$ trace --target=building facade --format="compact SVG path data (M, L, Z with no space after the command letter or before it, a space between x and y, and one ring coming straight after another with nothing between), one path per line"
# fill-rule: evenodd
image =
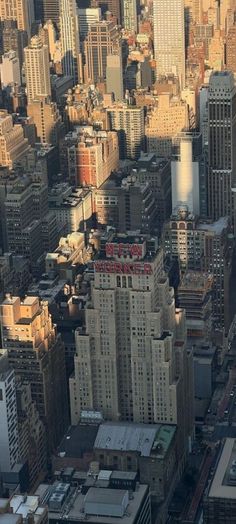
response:
M154 0L153 5L154 35L154 47L156 63L156 68L157 76L168 75L173 74L179 78L180 84L183 88L185 84L185 38L184 15L184 0Z
M86 73L86 77L87 81L95 83L106 78L107 55L119 54L120 46L120 40L117 26L112 21L103 21L105 20L90 24L90 29L84 43L84 50L86 66L85 65Z
M128 158L137 160L145 148L145 128L144 109L134 106L128 106L121 104L117 104L108 108L107 111L110 123L111 129L117 131L119 140L120 159Z
M49 53L48 46L42 44L41 40L37 35L31 38L30 45L24 49L25 61L26 84L27 88L27 98L28 104L39 97L47 97L51 96L50 74L49 57Z
M0 349L0 400L1 398L0 407L1 428L0 437L0 468L1 472L9 472L15 466L19 459L19 441L17 421L17 409L15 375L14 370L10 369L7 357L7 352Z
M187 436L191 434L192 405L191 380L191 356L186 349L184 312L179 310L175 311L174 293L163 270L163 254L161 249L157 247L156 240L147 236L135 235L115 235L110 233L101 243L100 256L94 261L95 279L91 300L86 309L84 329L77 329L75 333L76 340L75 375L70 381L71 415L73 425L80 419L81 410L89 408L101 411L105 419L116 421L121 420L150 423L154 422L178 424L181 419L180 429L183 449ZM188 407L184 402L188 397Z
M32 399L35 403L40 416L46 426L48 450L52 450L59 442L63 435L68 423L67 410L64 347L60 337L57 333L48 310L48 302L42 302L36 297L27 297L22 301L17 297L7 296L0 306L2 341L2 347L8 350L9 363L17 376L30 384Z
M81 79L80 62L80 43L78 10L76 4L76 0L60 0L59 6L60 16L59 18L60 28L61 50L62 54L62 65L63 75L72 76L74 84L78 83Z
M208 100L208 215L211 219L216 220L223 216L229 216L233 223L233 195L232 190L236 185L236 88L233 73L227 71L221 72L212 72L209 83Z

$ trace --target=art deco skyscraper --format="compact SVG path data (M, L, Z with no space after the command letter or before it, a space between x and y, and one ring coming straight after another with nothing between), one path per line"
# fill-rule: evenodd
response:
M60 0L59 6L60 12L59 22L60 28L60 35L62 51L62 66L64 75L73 76L74 83L77 83L80 79L80 69L79 65L80 49L79 28L79 24L78 11L75 0Z
M153 0L154 37L154 46L157 76L173 74L179 78L181 87L185 86L185 44L184 11L184 0Z
M184 311L175 309L174 293L163 270L163 254L154 238L138 235L115 235L110 233L101 241L102 249L95 263L95 280L91 300L85 312L86 324L84 330L77 329L75 333L76 339L75 374L70 383L72 423L77 424L81 410L89 408L102 411L105 419L112 420L126 420L141 423L165 423L178 424L184 444L186 436L191 434L192 407L191 372L191 356L186 349L186 333Z
M86 75L88 81L96 82L102 79L104 80L106 76L107 59L107 55L120 54L120 44L119 31L113 22L107 21L99 21L91 24L90 29L84 43L84 47L86 66Z
M208 100L208 202L208 213L211 218L217 219L223 216L228 216L232 218L233 212L233 199L232 188L236 187L236 88L233 73L226 71L224 72L213 72L210 78Z
M25 48L24 52L25 54L25 69L26 75L27 95L28 103L32 102L32 101L41 97L45 97L46 98L51 95L50 75L49 56L48 46L42 44L41 40L38 36L34 36L31 40L31 42L29 46Z

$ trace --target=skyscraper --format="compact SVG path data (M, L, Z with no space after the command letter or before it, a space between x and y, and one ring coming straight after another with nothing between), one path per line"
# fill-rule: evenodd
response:
M185 84L185 41L184 18L184 0L154 0L153 5L154 31L154 46L157 76L173 74L179 78L182 88Z
M223 72L213 72L210 77L208 97L208 215L213 219L217 219L223 216L233 217L233 200L232 189L236 184L236 88L233 73L227 71Z
M56 26L58 29L59 23L59 4L60 0L34 0L35 2L35 18L44 22L51 20Z
M0 20L13 20L17 21L17 26L19 30L25 30L30 38L31 30L31 25L34 19L33 0L2 0L0 3Z
M236 47L236 25L233 25L233 26L229 28L226 39L226 65L227 69L233 71L235 74L236 70L236 55L235 51Z
M107 59L107 55L120 54L120 43L118 30L114 23L109 21L100 21L92 24L91 23L90 30L84 43L84 49L86 65L86 72L87 80L96 83L97 81L105 79L106 75Z
M163 255L154 238L138 235L109 235L103 239L101 253L95 263L95 281L92 300L86 311L86 327L84 332L76 329L75 378L71 380L71 403L73 424L79 417L81 409L91 408L102 410L105 418L115 420L123 419L138 422L157 422L176 423L180 416L188 418L188 408L184 409L181 390L186 378L179 375L183 362L187 373L187 359L185 343L184 314L175 310L174 293L163 270ZM175 358L179 359L180 366L177 371ZM180 338L183 343L176 343Z
M107 109L111 128L118 132L119 141L120 157L122 159L126 158L135 159L139 158L142 150L144 150L145 144L145 120L144 109L141 107L117 104Z
M17 421L17 405L15 383L15 373L9 366L7 358L7 352L3 350L0 350L0 418L1 422L0 441L0 472L9 472L15 465L19 458L19 445Z
M62 51L62 66L64 75L72 76L75 84L80 81L80 68L79 63L80 49L79 28L79 24L78 11L75 0L60 0L59 7L60 15L59 19L60 31L60 35Z
M32 398L35 403L41 418L46 425L48 448L52 450L59 442L67 426L67 403L64 346L48 311L48 302L42 302L36 297L27 297L22 301L17 297L7 296L0 307L0 312L2 336L2 347L8 350L9 364L14 369L16 376L30 383Z
M137 32L137 1L135 0L122 0L122 23L125 29Z
M121 55L107 55L106 81L107 93L113 93L116 101L122 101L124 97L123 73L122 67L122 59Z
M25 67L26 77L27 95L28 103L40 97L47 97L51 95L50 75L49 58L49 53L47 45L43 45L39 37L35 36L31 40L31 42L29 46L25 48L24 52L25 54Z

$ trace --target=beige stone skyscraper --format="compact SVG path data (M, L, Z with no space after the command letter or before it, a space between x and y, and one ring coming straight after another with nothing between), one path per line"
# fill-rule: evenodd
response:
M0 0L0 20L17 20L17 26L19 30L23 30L27 32L28 36L30 36L31 30L31 25L33 21L33 4L32 0Z
M157 76L172 74L179 78L181 87L184 87L185 83L185 44L184 9L184 0L153 0L154 41L154 48L156 63L156 68Z
M49 56L48 46L42 44L41 40L38 36L34 36L31 40L30 45L24 49L25 59L25 66L28 104L39 97L47 97L51 95L50 75Z
M80 48L79 27L78 8L77 10L76 0L59 0L59 7L60 15L59 19L60 31L60 36L62 52L62 66L64 75L72 76L75 84L79 82L81 77L80 64Z
M67 396L64 351L64 346L49 313L47 302L40 301L38 297L26 297L23 301L18 297L8 295L0 307L0 316L2 336L2 347L8 351L9 365L14 369L16 376L30 384L32 397L41 418L46 425L48 448L52 450L60 441L67 426Z
M192 395L191 388L187 393L191 359L186 350L186 332L183 311L175 310L174 292L163 269L163 253L154 238L138 235L115 235L110 233L102 242L103 247L95 263L95 279L91 300L86 309L86 321L84 330L77 329L75 334L76 338L75 375L70 382L72 424L76 424L80 417L81 410L89 408L102 411L104 418L110 420L124 420L145 423L157 422L178 424L185 443L186 436L191 434L192 406Z

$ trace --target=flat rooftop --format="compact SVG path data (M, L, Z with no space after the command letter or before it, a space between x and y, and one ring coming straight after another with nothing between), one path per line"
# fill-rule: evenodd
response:
M138 489L132 493L132 498L128 500L128 505L124 514L123 517L100 515L91 514L87 512L85 521L85 503L88 511L90 504L96 505L96 500L105 508L107 504L111 501L111 505L115 504L116 505L121 503L121 499L124 495L124 491L115 489L113 490L105 488L90 488L85 496L81 492L73 499L73 503L71 506L67 496L66 503L68 509L61 508L59 511L55 510L56 511L49 510L49 520L59 521L59 517L62 522L73 521L82 521L91 522L94 524L134 524L147 492L147 486L140 484ZM86 496L87 498L87 505L86 502Z
M236 440L233 438L227 438L224 445L218 465L209 490L208 496L209 498L236 499L236 475L235 477L235 481L231 480L230 472L234 463L236 466Z
M224 231L223 230L227 228L228 224L228 217L226 216L227 217L222 217L218 220L214 222L209 222L203 223L199 222L198 227L200 230L212 231L213 233L220 234Z
M213 282L213 277L211 274L202 272L200 271L187 271L184 275L182 279L179 287L179 291L186 290L204 290L208 288Z
M62 452L65 453L65 457L82 458L84 453L88 452L92 452L98 430L98 424L79 424L76 426L71 426L62 440L60 445L58 449L58 453Z
M95 449L101 449L122 451L126 452L133 451L138 453L142 456L147 457L151 455L162 456L166 453L171 443L176 431L176 426L164 425L157 424L153 425L145 424L113 423L108 422L100 425L98 431L94 446Z
M22 516L18 514L6 513L4 514L0 514L0 524L18 524L18 523L22 522Z

